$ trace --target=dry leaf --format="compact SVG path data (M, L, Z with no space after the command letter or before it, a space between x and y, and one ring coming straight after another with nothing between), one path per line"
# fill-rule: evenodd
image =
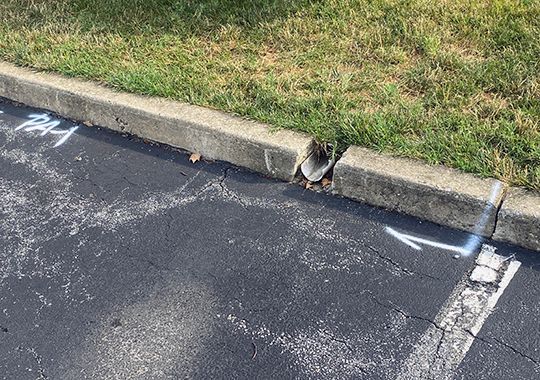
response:
M257 347L253 341L252 343L253 349L253 353L251 359L254 360L256 358L257 354Z
M308 181L307 181L304 186L305 188L306 189L310 189L314 187L312 186L314 186L312 182Z
M332 184L332 180L331 180L327 178L323 178L321 181L321 185L324 187L330 186Z
M192 153L190 156L189 161L193 163L195 163L201 159L201 155L198 153Z
M92 127L94 125L89 121L83 121L83 124L88 127Z

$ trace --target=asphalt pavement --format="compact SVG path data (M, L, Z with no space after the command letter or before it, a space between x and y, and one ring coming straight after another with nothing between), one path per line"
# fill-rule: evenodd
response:
M458 249L471 242L471 235L409 217L275 180L221 162L189 161L189 153L78 123L0 99L0 379L378 379L415 378L411 365L428 356L420 356L433 328L454 343L449 332L440 328L460 290L478 286L467 282L477 263L480 246L469 256ZM485 292L489 306L472 316L480 331L457 345L448 366L430 377L465 379L540 379L540 254L486 240L484 249L494 249L507 262L520 262L517 272L499 277L497 286ZM437 347L436 360L448 361Z

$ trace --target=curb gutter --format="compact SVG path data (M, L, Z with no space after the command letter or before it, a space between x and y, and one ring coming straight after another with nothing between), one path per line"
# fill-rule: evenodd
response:
M35 107L46 109L68 118L88 122L114 130L128 133L201 154L206 158L226 161L283 180L292 181L300 165L311 153L315 146L314 139L300 133L284 130L271 133L267 125L246 120L218 111L164 99L117 92L90 82L62 77L58 75L34 72L5 63L0 62L0 96Z
M46 109L68 118L90 123L202 154L206 158L226 161L286 181L292 181L302 163L317 148L314 139L297 132L282 130L271 133L268 125L249 121L221 112L165 99L117 92L93 83L46 73L38 73L0 61L0 96L34 107ZM426 220L486 237L540 251L540 194L516 188L509 188L498 180L481 178L441 166L431 166L415 160L387 156L361 147L351 146L335 166L333 178L334 193L369 204L415 216Z

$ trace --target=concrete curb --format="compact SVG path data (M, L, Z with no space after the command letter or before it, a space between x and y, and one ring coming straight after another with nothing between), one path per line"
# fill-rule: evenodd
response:
M364 148L352 146L344 154L334 167L334 193L369 204L411 215L443 225L459 229L499 241L511 243L530 249L540 251L540 194L517 188L509 188L503 183L494 179L484 179L452 169L440 166L430 166L419 161L380 154Z
M334 189L337 194L389 209L395 210L440 224L477 234L489 238L495 229L496 213L502 201L504 187L499 181L492 179L482 179L441 166L429 166L418 161L381 155L367 149L353 146L348 149L334 168Z
M75 120L85 121L121 132L125 132L201 154L208 158L226 161L286 181L292 181L300 165L315 150L315 140L303 134L284 130L270 133L268 125L249 121L218 111L154 97L147 97L118 92L92 83L51 74L39 73L0 62L0 96L35 107L46 109ZM494 179L483 179L445 167L428 165L418 161L379 154L367 149L351 146L335 166L333 182L334 193L366 203L411 215L446 226L540 251L540 194L513 188L509 190L506 185ZM504 200L506 190L509 196Z
M534 193L520 188L511 188L505 199L498 215L498 219L493 239L519 245L534 250L540 251L540 195Z
M92 83L51 74L39 73L0 62L0 96L35 107L46 109L75 120L85 121L118 131L125 132L201 154L207 158L226 161L280 179L291 181L297 172L300 165L314 149L315 143L313 139L301 133L283 130L271 133L267 125L246 120L218 111L159 98L117 92Z

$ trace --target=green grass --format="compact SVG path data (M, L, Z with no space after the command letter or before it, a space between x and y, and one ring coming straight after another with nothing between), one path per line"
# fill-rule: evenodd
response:
M307 132L323 143L332 143L338 154L354 143L398 155L419 158L540 190L540 0L464 0L442 1L418 0L255 0L251 1L233 0L5 0L0 3L0 58L18 64L96 80L127 91L162 96L221 109L285 128Z

